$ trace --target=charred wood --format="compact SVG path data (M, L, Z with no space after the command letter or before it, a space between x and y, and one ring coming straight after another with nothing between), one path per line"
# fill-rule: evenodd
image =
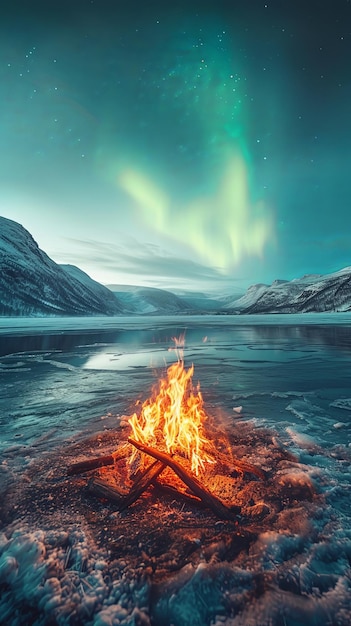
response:
M128 492L123 491L114 486L107 482L102 479L96 477L91 479L88 483L88 491L92 494L98 497L106 499L119 505L128 494Z
M95 458L89 459L79 462L73 464L68 467L67 471L67 475L71 476L89 471L96 469L100 467L112 465L116 462L112 455L106 455Z
M165 453L150 447L129 437L128 441L134 446L142 452L154 458L163 464L171 468L184 483L190 488L193 493L201 499L203 503L215 513L219 518L226 519L231 519L241 512L241 507L234 505L235 506L228 507L213 494L206 489L195 476L188 473L186 469L182 466L169 455Z
M121 511L133 504L141 495L161 473L165 468L164 463L157 461L155 461L142 473L140 475L133 485L129 492L122 491L99 478L94 478L89 482L88 487L89 492L99 497L105 498L117 504L120 511Z
M154 480L154 485L156 489L176 498L180 499L190 504L203 505L202 500L198 497L190 493L180 490L173 486L162 482L158 480Z
M101 467L112 465L116 462L124 458L128 455L129 450L129 446L123 446L110 455L105 455L84 460L73 464L68 467L67 472L69 476L87 472Z
M267 475L265 471L249 463L240 460L234 459L235 460L231 460L230 465L232 468L239 470L239 472L244 473L250 473L255 475L259 478L263 480L267 480Z

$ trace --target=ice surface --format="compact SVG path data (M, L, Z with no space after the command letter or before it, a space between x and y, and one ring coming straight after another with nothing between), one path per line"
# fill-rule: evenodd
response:
M351 622L351 522L350 407L351 353L345 335L351 336L350 316L224 317L53 320L0 320L0 436L0 623L8 626L85 624L99 626L123 624L152 626L221 626L348 626ZM230 430L252 428L252 449L244 451L249 462L269 457L275 449L285 457L275 469L273 484L289 503L278 502L265 519L265 506L256 483L257 500L254 505L256 534L248 548L231 557L223 544L201 554L201 539L190 529L190 541L199 541L198 556L163 579L154 580L141 555L138 575L123 557L112 564L109 541L97 545L93 510L89 518L82 514L80 498L76 500L74 525L62 502L62 515L50 518L50 500L43 502L45 516L34 510L26 517L16 514L16 501L10 513L6 508L15 487L20 495L35 468L40 468L57 451L103 432L119 437L121 418L134 412L136 402L146 399L157 377L174 357L171 338L186 331L185 364L195 363L194 381L199 381L208 411L222 414L223 422ZM105 506L106 525L120 515ZM266 429L273 430L270 442L265 436Z
M340 408L346 410L351 411L351 398L345 398L341 399L337 399L332 402L331 402L330 406L333 407Z

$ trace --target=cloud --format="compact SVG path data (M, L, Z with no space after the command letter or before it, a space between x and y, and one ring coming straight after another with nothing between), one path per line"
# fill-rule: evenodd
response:
M192 260L186 259L170 254L157 245L148 243L142 243L130 237L125 245L89 240L71 238L67 240L72 250L54 255L57 262L75 264L82 268L89 267L94 267L101 273L106 272L110 276L114 273L118 276L122 275L135 283L134 277L145 279L154 284L166 281L173 284L186 282L205 283L228 282L228 277L224 277L220 271Z

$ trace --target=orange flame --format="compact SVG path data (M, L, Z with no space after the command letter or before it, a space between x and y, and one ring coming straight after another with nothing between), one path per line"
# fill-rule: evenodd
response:
M166 377L160 381L152 397L144 402L139 417L135 412L129 420L135 440L150 446L164 448L170 454L179 454L186 457L190 461L192 471L198 476L199 469L203 470L206 462L214 463L213 457L205 450L210 448L214 445L206 438L203 425L207 418L203 405L203 398L198 384L195 394L192 386L193 364L187 371L184 367L183 361L179 356L179 348L183 347L182 340L175 340L179 361L168 368Z

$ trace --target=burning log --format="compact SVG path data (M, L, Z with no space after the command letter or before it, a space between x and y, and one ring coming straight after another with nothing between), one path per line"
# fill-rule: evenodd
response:
M159 451L129 437L128 442L134 446L142 452L154 458L163 464L171 468L177 475L193 492L197 496L201 499L203 503L213 511L219 518L226 519L233 519L233 517L240 513L241 507L235 505L230 507L225 506L222 501L218 499L215 495L209 492L199 481L196 477L189 474L186 469L166 453Z
M117 449L112 455L103 455L99 457L96 457L79 462L73 464L68 467L67 472L67 476L75 475L96 469L102 467L112 465L118 461L126 457L129 451L127 444Z
M101 479L95 478L90 481L88 485L89 492L97 496L108 499L117 504L120 511L121 511L133 504L140 496L161 473L165 469L165 465L161 462L156 460L143 472L138 476L129 492L125 493Z

